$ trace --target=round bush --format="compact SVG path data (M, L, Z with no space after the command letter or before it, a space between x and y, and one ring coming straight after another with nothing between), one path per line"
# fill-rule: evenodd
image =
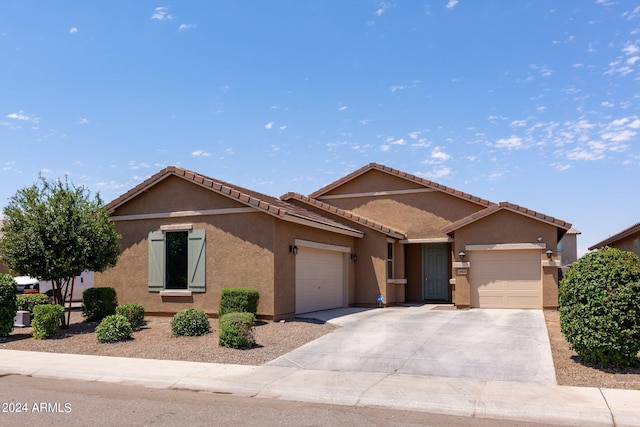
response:
M50 337L57 332L59 328L64 315L64 309L62 306L54 304L44 304L42 305L38 305L34 307L32 324L33 330L33 337L37 339L47 338Z
M17 289L13 277L7 274L0 274L0 337L5 337L9 335L13 329L14 319L17 312Z
M255 341L253 328L255 323L255 314L247 312L234 312L223 315L220 319L219 326L220 330L219 335L219 345L231 348L246 348L253 347Z
M561 330L571 346L578 354L583 362L599 366L629 366L639 363L637 356L640 349L640 258L630 252L607 247L584 255L570 267L561 282L559 292L559 309Z
M103 343L112 343L125 340L131 338L133 331L133 329L128 319L122 315L117 314L105 317L96 328L96 337L98 342Z
M208 317L204 311L192 308L180 311L171 318L171 330L173 336L198 336L205 335L211 332L211 328Z
M144 323L144 308L141 304L132 303L120 305L116 309L116 314L126 317L129 322L134 330L140 329Z
M110 315L114 315L117 305L117 297L115 289L111 287L87 288L83 293L82 302L82 311L83 315L87 321L94 321L98 322Z
M239 287L237 288L226 288L222 290L218 314L220 318L228 313L235 312L248 312L256 314L259 301L259 292L257 289L244 287Z

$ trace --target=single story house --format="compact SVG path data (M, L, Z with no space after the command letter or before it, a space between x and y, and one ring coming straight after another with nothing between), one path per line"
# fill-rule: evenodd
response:
M495 203L373 162L307 196L291 192L276 198L173 166L165 168L107 205L121 239L122 254L116 266L95 276L95 286L112 286L117 290L119 303L140 302L148 313L173 313L191 306L216 315L221 289L247 285L260 291L259 316L281 320L304 312L340 307L389 305L417 301L452 303L461 308L534 308L557 307L558 271L560 264L556 247L572 224L507 202Z
M590 250L594 250L606 246L628 251L632 252L639 256L640 256L640 222L639 222L619 232L596 244L588 248Z

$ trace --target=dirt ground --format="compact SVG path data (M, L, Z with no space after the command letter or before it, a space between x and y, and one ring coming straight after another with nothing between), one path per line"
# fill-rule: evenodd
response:
M299 319L281 322L259 321L255 328L256 347L249 349L230 349L218 346L218 319L211 319L212 333L201 337L171 337L170 317L145 317L146 324L141 330L134 332L133 339L113 344L101 344L96 341L95 332L96 323L84 322L80 312L73 311L69 330L61 330L51 339L39 340L32 338L32 328L16 328L6 339L0 339L0 349L6 349L128 357L252 365L261 365L284 354L335 329L333 325ZM561 333L559 323L559 313L555 310L544 310L558 385L629 389L640 389L640 368L600 369L582 364Z

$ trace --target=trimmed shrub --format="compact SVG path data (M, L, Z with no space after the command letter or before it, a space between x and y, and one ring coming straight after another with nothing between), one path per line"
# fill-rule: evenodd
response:
M7 274L0 274L0 337L5 337L9 335L13 329L14 319L17 312L17 289L16 284L12 276Z
M49 304L49 298L44 294L26 294L22 295L17 295L17 306L18 311L29 311L31 314L31 319L33 319L33 311L34 307L40 305Z
M173 336L198 336L205 335L211 332L211 327L208 317L204 311L198 309L191 308L180 311L171 318L171 330Z
M44 304L42 305L38 305L34 307L32 324L33 330L33 337L37 339L47 338L50 337L57 332L59 328L64 315L64 309L62 306L55 304Z
M110 287L99 287L97 288L88 288L83 292L82 303L82 310L83 316L88 321L94 321L98 322L108 316L115 314L117 305L117 297L115 289Z
M132 326L128 319L124 315L116 314L105 317L96 328L96 337L98 342L103 343L112 343L130 339L133 332Z
M637 356L640 349L640 258L630 252L606 247L587 254L571 265L560 284L559 300L560 325L564 336L583 362L603 367L612 366L629 366L639 364Z
M242 312L233 312L224 315L220 318L219 327L219 345L231 348L249 348L255 345L254 331L255 317L254 313Z
M218 316L221 317L228 313L237 312L247 312L256 314L259 301L259 293L257 289L242 287L238 287L236 288L227 288L222 290Z
M141 304L132 303L120 305L116 309L116 315L121 315L125 317L129 322L134 330L138 330L143 326L144 322L144 315L145 313L144 308Z

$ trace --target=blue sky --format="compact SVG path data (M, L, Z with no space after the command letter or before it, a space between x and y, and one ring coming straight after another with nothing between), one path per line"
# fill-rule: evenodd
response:
M291 191L307 194L370 162L378 162L496 202L505 200L566 220L580 230L579 252L640 220L640 149L637 138L640 131L640 6L630 1L586 0L577 2L444 0L438 1L219 1L199 2L2 0L0 10L0 209L18 189L35 183L39 173L50 179L68 177L76 185L84 185L108 202L167 165L176 165L275 196Z

